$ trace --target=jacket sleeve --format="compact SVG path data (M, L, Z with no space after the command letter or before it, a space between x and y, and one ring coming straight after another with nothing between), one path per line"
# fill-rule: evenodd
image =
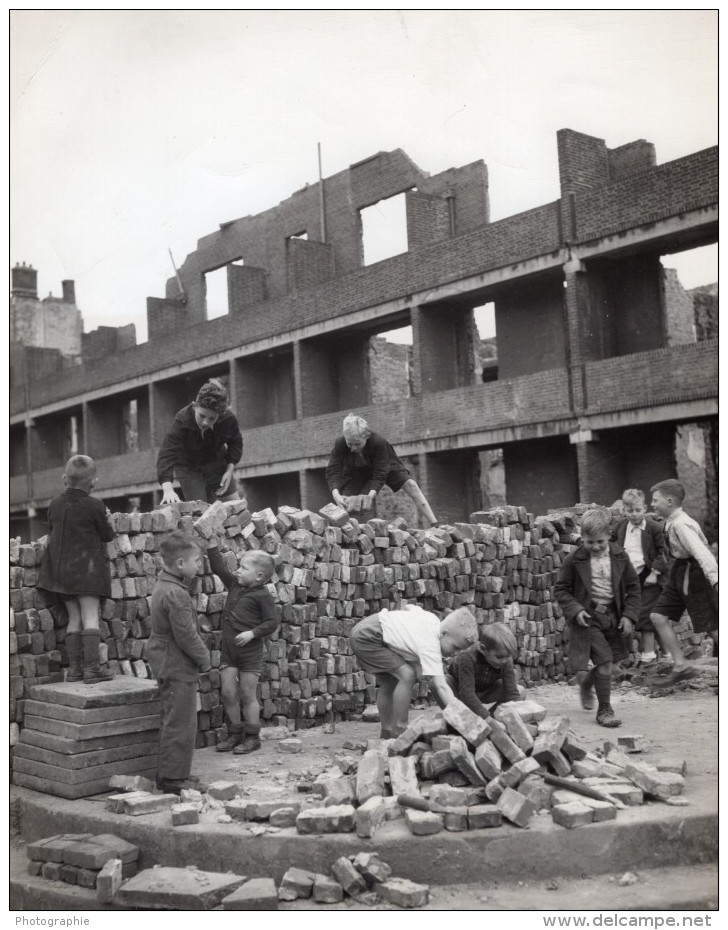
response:
M568 621L573 621L578 613L587 608L574 597L574 587L576 576L573 560L568 557L559 570L557 581L554 587L554 594Z
M326 470L326 479L330 491L337 490L341 488L343 481L343 457L345 446L345 442L342 436L335 441Z
M215 546L207 550L207 554L213 573L218 576L228 590L236 581L235 574L228 569L218 546Z
M490 714L487 708L480 700L477 695L475 685L475 667L471 657L461 654L454 663L451 672L457 673L453 677L457 683L454 689L457 698L463 703L474 713L483 719L489 718Z
M378 493L383 486L389 471L389 453L386 440L374 433L367 442L371 444L370 453L372 461L372 475L360 493L365 494L373 490Z
M174 479L174 467L183 459L185 450L182 426L179 421L175 418L163 441L158 454L157 465L157 474L159 483L170 482Z
M670 556L669 550L664 535L663 524L657 523L650 523L650 532L652 536L654 546L657 553L650 568L658 574L665 574L669 568Z
M622 614L631 620L636 623L639 619L642 598L641 589L638 576L628 557L624 572L623 579L625 587L625 596Z
M279 625L279 621L276 615L275 605L271 596L267 590L263 589L257 600L260 609L261 621L252 631L254 639L261 639L272 634L276 630Z
M188 593L180 588L175 588L166 595L170 631L178 648L197 666L200 672L208 671L211 666L210 655L197 630L196 615L193 603Z
M513 660L509 660L502 668L502 681L503 697L501 703L506 703L512 701L520 701L520 696L514 670Z
M243 439L236 416L232 415L225 421L226 430L225 435L225 440L227 447L224 458L226 463L235 465L239 462L242 456L243 448Z

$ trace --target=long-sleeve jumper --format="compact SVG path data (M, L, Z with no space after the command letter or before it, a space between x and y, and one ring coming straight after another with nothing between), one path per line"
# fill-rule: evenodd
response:
M509 659L501 668L495 668L488 662L477 644L461 652L454 658L448 671L448 680L457 698L480 717L485 718L491 716L483 701L490 703L496 701L500 703L519 700L520 696L514 670L513 660Z
M191 403L178 411L164 439L158 455L157 470L159 484L173 481L176 467L184 469L207 469L217 465L221 476L228 464L237 464L242 457L243 439L236 417L229 409L220 416L212 428L202 433L196 422L194 412L194 404Z
M349 449L343 436L336 438L326 470L326 478L330 491L337 490L343 494L367 494L371 491L379 492L385 483L395 491L399 490L411 476L403 462L399 458L391 444L379 434L371 432L363 449L359 452L354 452Z
M239 584L235 575L227 566L218 547L211 547L207 553L213 573L217 575L228 590L228 593L222 615L222 658L225 663L240 667L244 664L247 670L253 654L260 653L262 658L263 638L271 635L279 625L274 602L266 586L262 584L247 588ZM247 631L252 632L253 640L244 646L236 645L235 638L238 634Z

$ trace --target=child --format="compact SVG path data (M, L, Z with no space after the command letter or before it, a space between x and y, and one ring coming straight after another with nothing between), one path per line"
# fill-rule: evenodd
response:
M161 717L157 784L165 792L179 794L181 789L195 786L189 778L197 732L197 677L211 668L209 652L199 634L197 613L188 587L203 566L198 543L181 531L175 530L162 538L159 549L164 565L158 577L152 593L151 615L152 631L148 641L147 657L159 686L161 706Z
M228 737L216 746L217 752L233 751L236 755L249 753L260 749L260 708L257 698L257 685L263 661L263 638L271 635L279 624L273 599L266 587L275 570L275 562L272 556L259 550L248 551L243 556L238 569L234 573L228 569L218 547L217 539L212 538L207 551L212 570L229 590L222 617L221 682L222 699L229 723ZM243 705L244 723L241 719L240 701Z
M50 533L39 571L38 587L54 594L65 603L69 620L65 639L69 664L66 680L93 683L111 679L115 676L109 668L101 668L99 660L99 606L101 597L111 597L110 571L104 544L112 540L115 534L108 518L110 513L100 501L89 496L98 479L95 462L87 455L74 455L67 461L63 476L65 491L51 501L48 513Z
M651 618L663 646L672 656L674 661L673 670L665 684L669 685L694 677L697 671L687 663L671 623L679 621L684 610L688 610L695 632L706 632L713 640L717 651L718 639L718 566L699 524L682 509L685 493L684 486L672 478L655 484L652 488L652 506L656 513L666 520L665 529L668 545L674 561L670 569L667 582L654 607Z
M336 439L326 469L326 479L335 502L350 512L370 510L378 492L385 484L395 492L402 489L413 501L426 527L437 524L436 518L421 489L397 454L394 448L385 438L371 430L366 420L350 413L343 421L343 435Z
M662 523L646 513L644 492L637 489L628 489L622 494L623 516L616 523L613 537L625 550L639 578L641 590L641 608L636 629L642 636L640 664L647 665L656 661L655 644L655 632L650 616L661 590L659 577L667 572L669 561L669 551L665 541Z
M162 504L174 503L180 500L172 485L175 476L179 481L185 500L205 500L213 504L217 499L230 500L238 498L233 476L234 467L242 456L243 441L237 420L229 407L228 392L219 380L211 379L200 388L195 401L178 411L160 449L157 461L158 478L163 490Z
M583 513L581 524L582 545L568 556L560 568L554 591L557 600L570 624L569 664L572 671L581 674L581 704L587 711L594 708L594 690L598 700L596 721L599 725L612 728L622 725L611 707L611 683L612 663L625 659L628 655L623 638L632 632L632 623L638 620L640 604L640 590L638 577L625 551L617 544L609 541L611 529L611 514L605 508L594 508ZM594 666L593 670L585 674L590 657Z
M418 671L428 679L438 703L444 707L455 697L445 677L442 656L451 656L477 642L477 623L468 609L464 607L455 610L441 622L437 616L414 605L407 605L401 610L383 610L360 621L352 631L350 639L351 647L362 669L375 675L379 687L377 697L381 726L381 739L387 739L398 736L407 726L413 686L418 677Z
M517 684L514 670L513 659L517 651L516 635L503 623L493 623L482 628L479 635L479 643L463 651L452 661L446 678L456 697L475 713L485 719L491 714L484 703L503 703L522 700L525 693Z

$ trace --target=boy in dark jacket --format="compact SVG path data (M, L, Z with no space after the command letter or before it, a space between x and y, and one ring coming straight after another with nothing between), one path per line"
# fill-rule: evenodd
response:
M275 562L272 556L259 550L245 552L236 571L229 570L216 540L213 536L208 545L207 553L212 570L229 590L222 616L221 689L223 703L229 723L228 737L215 747L220 752L232 751L236 754L245 754L260 749L260 708L257 697L257 685L263 663L264 637L270 636L280 624L273 599L266 586L275 571ZM241 700L243 705L244 721L241 717Z
M494 623L481 628L478 643L458 654L451 663L446 678L456 697L481 718L487 719L491 714L485 704L498 704L522 700L523 696L516 681L513 660L517 650L517 641L512 631L504 623Z
M663 581L669 566L670 557L663 531L663 523L646 513L645 496L640 489L627 489L621 497L624 515L614 526L613 537L625 550L639 578L641 591L641 608L636 630L641 636L641 649L640 664L647 665L656 660L655 645L655 629L649 617L661 592Z
M617 727L621 725L611 706L611 685L612 663L623 660L628 655L623 638L632 632L632 624L638 620L641 600L638 576L624 550L616 543L610 542L611 514L603 507L584 512L581 523L582 546L570 554L561 567L554 590L555 596L570 624L569 665L572 672L580 674L581 705L587 710L594 709L594 691L598 701L596 723L606 727ZM586 673L590 657L595 668Z
M164 565L153 588L151 610L152 631L148 641L147 657L159 687L161 707L160 739L157 784L163 791L178 794L182 788L196 786L189 780L197 732L197 689L198 675L211 669L210 655L199 634L197 613L188 587L202 567L201 549L193 539L176 530L165 536L160 542L160 552Z
M159 451L157 463L158 480L163 490L162 504L179 502L179 497L173 488L173 481L176 476L186 500L206 500L209 504L219 500L232 500L238 498L233 472L242 455L243 441L236 417L230 409L228 394L223 384L216 379L211 379L200 388L195 401L178 411Z

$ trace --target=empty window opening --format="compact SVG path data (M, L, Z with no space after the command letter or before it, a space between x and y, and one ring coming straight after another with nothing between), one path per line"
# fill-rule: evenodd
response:
M661 262L664 267L676 270L681 284L684 288L689 289L710 285L718 282L718 244L712 244L676 253L661 256Z
M288 238L291 239L297 239L308 240L309 237L307 232L303 230L303 232L289 236Z
M412 327L408 326L378 334L370 339L369 360L371 403L378 404L413 396L412 335Z
M386 199L360 210L364 257L364 265L369 265L408 251L405 193Z
M132 399L124 405L123 414L124 438L124 447L126 452L135 452L139 451L138 414L138 407L136 399Z
M227 315L229 311L227 265L204 274L205 287L206 313L208 320ZM243 265L242 260L230 264Z
M479 307L474 308L474 317L479 338L476 347L476 362L480 369L481 380L486 383L496 381L498 377L498 365L495 318L495 304L491 302Z
M668 345L713 338L718 336L718 244L714 244L661 256L660 261L663 267L662 299Z
M70 432L69 437L70 455L75 455L79 453L78 419L74 414L70 418Z

